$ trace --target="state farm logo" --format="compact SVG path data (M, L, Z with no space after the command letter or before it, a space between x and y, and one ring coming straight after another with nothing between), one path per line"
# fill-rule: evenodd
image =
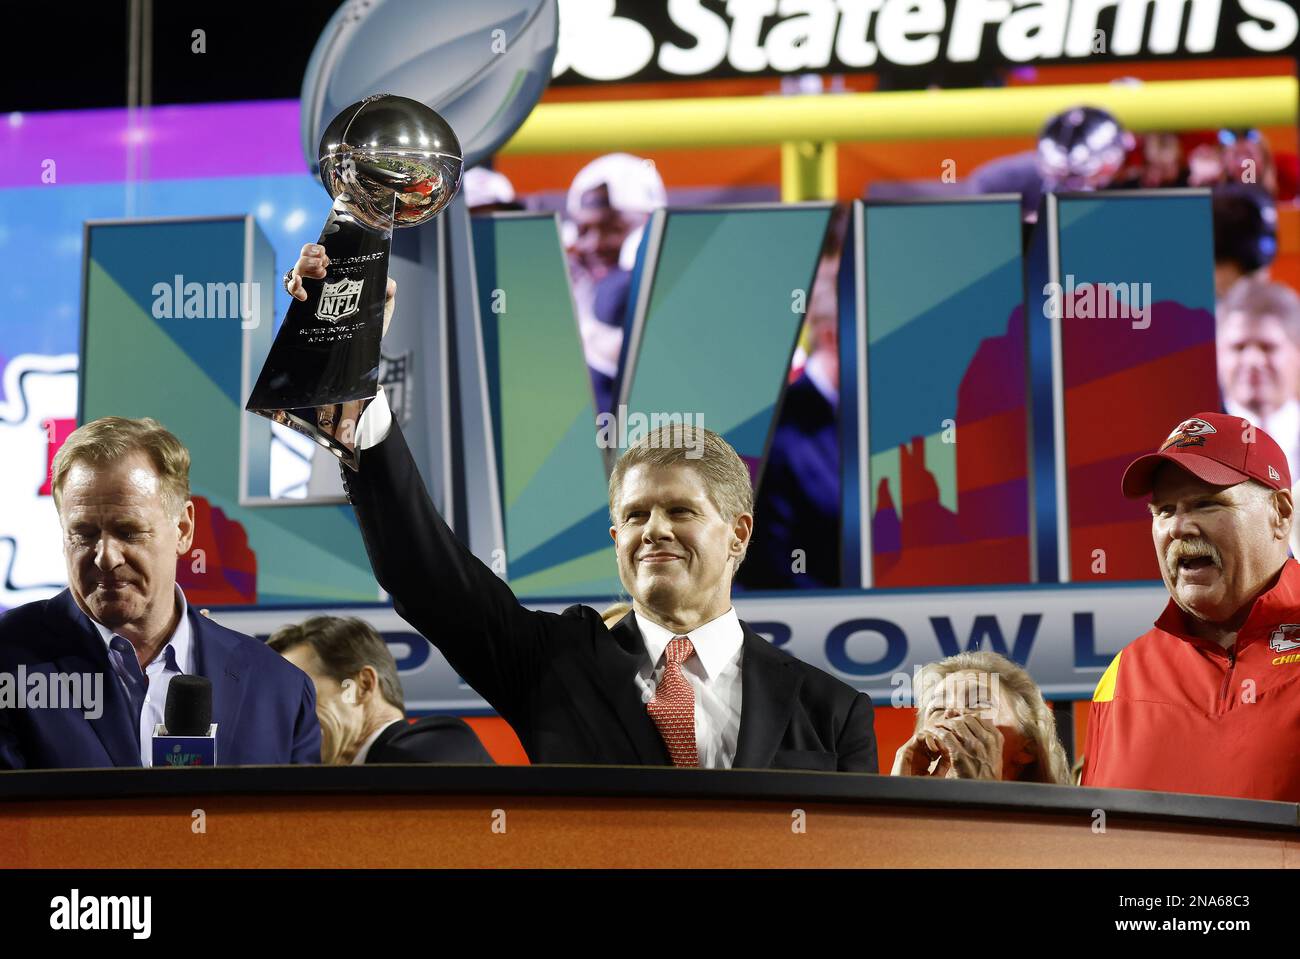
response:
M335 283L325 282L315 315L318 319L333 324L358 312L364 280L350 280L345 278Z
M559 42L551 76L563 82L611 82L652 76L683 77L796 73L896 67L922 67L936 62L969 63L994 59L1010 63L1168 54L1276 53L1289 49L1300 32L1300 21L1290 0L1123 0L1057 0L1050 4L1028 0L951 0L918 4L917 0L802 0L798 2L719 0L675 0L667 4L636 4L611 0L559 0Z

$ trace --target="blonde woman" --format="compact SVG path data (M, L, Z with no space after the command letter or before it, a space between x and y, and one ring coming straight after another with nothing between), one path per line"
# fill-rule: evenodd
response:
M918 711L914 735L898 750L891 774L1071 784L1069 764L1057 734L1054 715L1027 671L997 653L979 651L962 653L921 668L914 696Z

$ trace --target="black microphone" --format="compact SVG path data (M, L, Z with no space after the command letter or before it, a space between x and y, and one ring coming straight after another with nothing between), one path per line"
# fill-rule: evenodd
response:
M212 685L209 679L201 675L174 675L169 683L164 712L164 724L156 725L153 734L153 766L207 766L216 764L216 725L212 723Z
M164 713L165 727L168 734L174 736L205 736L212 721L212 685L209 679L202 676L184 674L171 677Z

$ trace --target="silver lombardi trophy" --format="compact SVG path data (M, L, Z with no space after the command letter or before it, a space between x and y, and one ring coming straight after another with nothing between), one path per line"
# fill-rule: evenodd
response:
M361 413L376 394L392 228L418 225L437 215L451 202L459 186L463 165L460 143L449 125L432 109L414 100L382 93L350 105L335 117L323 133L318 151L321 178L334 203L319 240L330 262L324 279L301 278L308 299L292 301L245 408L304 433L334 453L353 470L357 470L356 429Z

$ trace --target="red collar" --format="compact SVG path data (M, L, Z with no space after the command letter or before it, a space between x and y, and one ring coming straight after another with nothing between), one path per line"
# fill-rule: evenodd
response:
M1273 586L1251 601L1251 609L1237 636L1236 648L1240 649L1259 637L1266 637L1278 626L1289 621L1300 621L1300 563L1289 557L1284 564ZM1178 638L1226 655L1226 650L1217 644L1193 635L1187 630L1184 612L1171 598L1154 625L1160 630Z

